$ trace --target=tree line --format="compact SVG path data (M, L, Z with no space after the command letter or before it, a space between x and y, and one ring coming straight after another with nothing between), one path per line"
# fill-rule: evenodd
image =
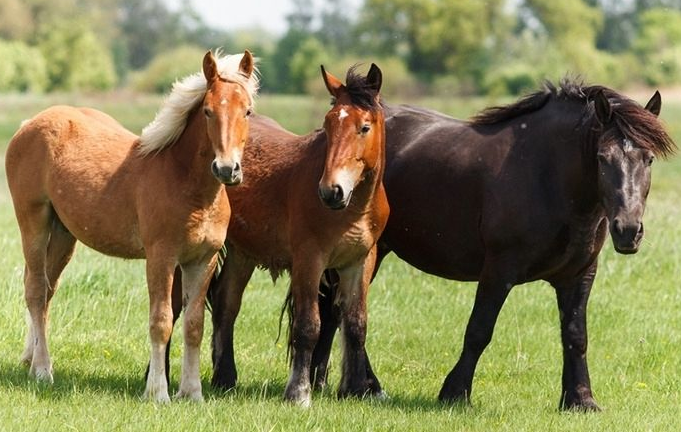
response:
M208 27L194 11L189 0L182 0L179 10L170 11L161 0L0 0L0 91L100 90L126 85L145 91L166 91L176 77L197 71L196 61L206 49L221 46L228 52L238 52L247 47L260 57L264 91L283 93L321 93L318 66L323 63L338 74L355 62L378 62L385 74L386 93L406 95L516 94L535 88L542 79L557 80L566 74L581 75L587 80L617 87L637 84L659 86L681 83L681 0L364 0L356 14L349 15L342 0L325 0L321 8L315 10L313 0L292 0L287 30L277 37L262 29L234 32L221 31Z

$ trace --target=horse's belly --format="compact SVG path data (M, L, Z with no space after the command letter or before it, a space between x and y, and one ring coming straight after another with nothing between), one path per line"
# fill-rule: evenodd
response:
M96 214L89 210L99 207L91 208L73 205L65 206L52 202L62 224L75 238L87 246L101 253L112 256L132 259L145 257L144 248L140 237L138 225L132 217L119 209L110 208Z

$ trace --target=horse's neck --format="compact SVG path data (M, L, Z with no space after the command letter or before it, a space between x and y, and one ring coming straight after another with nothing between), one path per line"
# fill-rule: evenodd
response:
M175 173L168 173L169 176L176 175L185 179L186 187L193 189L194 196L198 198L200 194L206 194L206 199L211 200L222 186L212 174L210 166L214 157L214 153L207 135L205 121L199 111L194 111L189 117L185 128L175 144L165 150L172 166L179 171Z

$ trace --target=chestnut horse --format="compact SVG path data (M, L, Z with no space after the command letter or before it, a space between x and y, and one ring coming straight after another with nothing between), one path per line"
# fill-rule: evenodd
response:
M385 255L392 250L402 259L425 272L453 280L478 281L477 295L465 335L460 359L445 380L439 396L440 400L470 402L473 376L478 359L489 342L500 310L512 286L536 280L546 280L555 288L559 312L563 350L561 409L599 410L592 394L586 358L587 346L586 305L596 273L598 256L609 230L616 252L628 254L637 252L644 232L642 218L651 181L651 164L655 156L668 157L676 147L657 118L661 107L661 96L656 92L645 107L607 88L565 81L558 89L548 83L544 89L508 106L491 108L464 122L426 109L404 106L386 107L386 169L384 181L391 208L389 221L378 243L377 269ZM325 384L327 360L337 325L330 300L333 292L320 296L321 334L313 355L311 375L316 387ZM213 360L216 365L233 364L230 348ZM216 368L215 380L237 375L235 370ZM366 358L368 380L378 382ZM216 330L214 344L222 343L223 335Z
M309 374L311 358L319 333L320 321L317 305L318 285L324 269L334 268L339 274L339 283L335 301L340 310L340 322L344 331L343 366L339 395L363 395L374 390L365 373L366 296L375 261L375 244L387 221L389 210L382 182L384 163L384 120L379 98L382 73L373 63L366 77L356 74L354 68L348 71L345 85L321 67L324 81L333 99L333 106L325 117L324 128L303 136L293 135L268 118L256 116L251 120L249 141L244 154L244 163L248 168L242 184L229 192L234 211L226 242L226 260L211 293L214 331L214 359L230 359L231 363L215 362L213 385L223 388L235 386L236 375L226 376L222 371L235 370L232 346L234 323L240 307L243 292L256 266L268 268L275 279L282 271L290 271L293 314L291 346L292 350L291 372L284 395L287 400L307 407L310 403L311 391Z
M86 108L56 106L43 111L23 125L11 140L6 155L6 173L20 230L25 261L25 296L30 317L26 346L20 359L30 365L30 374L42 381L53 382L52 366L46 340L46 324L50 302L57 288L60 275L72 256L77 240L105 254L125 258L145 258L150 303L149 330L151 345L151 362L144 397L160 402L169 401L165 374L164 351L172 329L171 289L176 265L182 269L185 316L185 351L178 397L202 400L199 370L199 351L203 328L204 302L208 279L214 270L217 252L223 243L230 215L230 208L223 184L237 184L241 181L240 160L248 132L248 119L258 85L253 58L247 50L243 55L214 57L210 51L203 58L203 71L178 82L153 122L137 137L104 113Z

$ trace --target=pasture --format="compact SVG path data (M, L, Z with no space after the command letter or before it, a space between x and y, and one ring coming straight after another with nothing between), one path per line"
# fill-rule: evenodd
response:
M52 387L35 383L18 363L25 336L22 272L23 264L18 231L4 177L4 157L0 187L0 284L0 430L249 430L340 430L344 431L387 430L537 431L572 430L664 431L680 429L681 383L681 246L681 207L681 156L669 161L655 161L653 183L645 217L646 235L639 254L629 256L615 255L609 239L600 257L600 267L589 304L589 362L594 396L604 410L597 414L562 413L557 410L562 360L555 296L548 284L534 283L516 287L501 312L493 341L481 358L474 381L473 407L443 406L435 399L443 380L456 361L474 297L475 284L451 282L423 274L391 256L384 263L370 291L367 347L374 369L390 398L384 401L335 399L341 355L335 347L331 362L330 390L314 395L312 408L305 410L283 403L282 396L288 373L284 340L276 341L279 313L289 279L281 278L274 287L265 272L257 272L247 288L234 335L239 384L234 391L223 393L210 389L209 319L204 334L201 369L206 403L174 402L165 406L140 401L144 386L143 373L148 357L148 302L143 261L126 261L106 257L79 245L52 305L49 338L56 382ZM50 105L60 103L92 106L107 112L137 133L152 119L161 99L125 93L100 96L1 96L0 101L0 155L21 121ZM327 99L265 95L260 97L255 111L272 117L293 131L303 133L320 126L328 105ZM491 101L446 99L412 102L464 118ZM676 142L681 144L681 98L671 99L662 91L662 116ZM171 359L171 394L177 390L182 346L180 328L176 327ZM634 98L643 104L651 95L647 92Z

